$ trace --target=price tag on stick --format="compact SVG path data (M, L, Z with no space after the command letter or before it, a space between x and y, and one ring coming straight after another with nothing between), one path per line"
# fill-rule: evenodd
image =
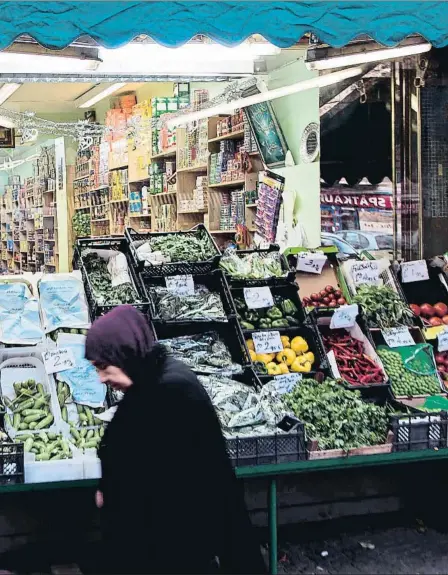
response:
M441 352L448 351L448 329L446 328L438 334L438 351Z
M401 264L402 279L402 283L408 283L427 280L429 279L428 269L427 264L425 260L414 260L416 261L405 262Z
M43 359L45 367L47 374L50 374L66 370L73 369L76 365L76 361L73 353L70 348L57 348L43 352Z
M314 253L302 252L304 253L299 253L297 261L297 271L307 272L308 273L321 274L324 266L327 260L327 256L323 254L319 253Z
M255 350L257 354L274 353L283 350L283 345L278 331L267 331L263 332L253 332L252 337L254 344Z
M396 347L416 345L412 337L408 328L403 326L401 327L386 329L382 330L382 334L385 341L388 346L392 348Z
M331 318L330 325L330 329L350 328L354 326L356 322L356 318L359 312L358 305L356 304L352 304L350 305L344 305L336 308Z
M178 275L176 276L169 276L165 278L166 284L167 289L180 295L194 295L194 283L192 275Z
M274 305L273 297L271 291L269 287L265 286L266 287L248 288L244 288L244 298L248 309L256 309L273 307Z

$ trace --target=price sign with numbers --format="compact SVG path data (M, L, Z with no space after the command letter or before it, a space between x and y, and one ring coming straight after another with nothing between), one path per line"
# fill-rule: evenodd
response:
M310 273L321 274L324 266L327 260L327 256L323 254L319 253L312 253L304 252L298 254L297 265L297 271L300 271Z
M439 352L448 351L448 329L446 328L438 334L438 350Z
M253 332L252 337L254 344L255 350L257 354L274 353L283 350L283 345L278 331L268 331L264 332Z
M73 353L71 349L67 348L56 348L43 352L43 359L46 371L49 374L60 372L66 370L73 369L76 365L76 361Z
M412 337L408 328L403 326L402 327L392 328L382 330L382 334L387 345L392 348L397 347L415 345L415 342Z
M425 260L414 260L416 261L404 262L401 264L402 280L403 283L408 283L427 280L429 279L428 269L427 264Z
M363 285L377 285L380 283L379 276L379 267L378 262L374 261L362 261L353 263L351 269L351 273L353 281L356 286Z
M330 325L330 329L350 328L354 326L356 322L356 318L359 312L358 305L356 304L350 304L341 306L335 310L331 318Z
M244 288L244 298L248 309L256 309L272 307L274 306L273 296L269 287L265 286L265 287L248 288Z
M180 295L194 295L194 283L192 275L178 275L176 276L170 276L165 278L166 284L167 289Z
M298 382L302 380L302 374L298 373L287 373L289 374L284 374L276 376L273 381L277 392L282 393L289 393L295 386Z

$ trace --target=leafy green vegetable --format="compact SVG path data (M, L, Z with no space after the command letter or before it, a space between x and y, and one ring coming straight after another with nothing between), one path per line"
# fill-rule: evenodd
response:
M151 293L157 312L162 319L167 320L184 320L188 319L203 320L219 320L226 321L227 319L219 293L211 292L204 286L196 286L194 295L184 295L178 294L163 287L155 287L151 289Z
M268 279L272 277L281 277L285 275L281 263L281 258L279 252L271 252L266 255L259 252L244 255L240 257L234 251L222 257L220 265L228 275L238 279Z
M312 380L304 380L295 387L290 393L283 396L284 405L293 412L305 425L308 439L317 440L320 449L346 449L383 444L386 440L387 430L387 416L385 408L363 402L359 392L346 389L335 381L327 379L322 384Z
M149 241L151 252L160 251L168 261L175 262L179 262L183 261L190 262L206 261L216 255L218 255L215 247L206 233L200 230L195 233L181 234L170 234L152 237Z
M400 326L409 326L413 325L413 314L410 309L391 288L384 286L361 285L358 289L356 296L353 299L353 303L359 304L363 309L366 314L369 321L374 327L378 327L384 329Z

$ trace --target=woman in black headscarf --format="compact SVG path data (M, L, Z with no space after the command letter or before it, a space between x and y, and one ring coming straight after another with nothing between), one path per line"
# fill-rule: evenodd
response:
M96 504L102 508L103 532L110 563L106 567L108 573L206 574L214 571L218 562L222 573L254 574L265 572L264 564L245 508L243 494L232 470L216 413L207 394L192 371L182 363L167 355L165 349L154 341L152 332L145 317L131 306L120 306L96 321L88 333L86 344L86 356L96 367L103 382L125 392L114 417L107 429L99 452L102 468L102 478Z

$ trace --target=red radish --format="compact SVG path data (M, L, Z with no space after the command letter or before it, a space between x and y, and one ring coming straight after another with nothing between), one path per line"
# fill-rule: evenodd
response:
M336 300L336 298L334 294L332 293L330 294L328 294L328 299L329 297L330 301L332 300Z
M324 304L328 305L330 302L331 301L329 297L324 297L322 301Z
M444 364L445 362L445 354L440 352L439 352L435 354L435 360L439 365L439 363Z
M342 294L341 290L337 289L334 292L334 294L336 298L340 298L342 295Z
M323 303L319 303L318 305L317 303L317 307L325 307L327 306Z
M422 315L426 317L430 317L434 316L435 312L433 306L427 303L425 303L420 306L420 310L421 314Z
M330 307L332 308L337 307L337 302L335 300L331 300L329 304L329 308Z
M346 303L346 302L345 298L342 297L337 300L337 305L345 305Z
M437 366L438 371L442 373L446 373L447 371L447 370L446 366L442 365L438 365L440 366Z
M419 306L416 304L410 304L410 306L409 306L414 314L417 316L420 316L421 311Z
M429 321L430 325L433 326L438 326L443 325L442 320L438 317L431 317Z
M442 322L446 325L448 325L448 315L446 315L442 317Z
M444 316L448 314L448 306L445 304L441 302L439 302L434 305L434 309L435 313L437 316L442 318Z
M326 291L327 290L321 290L319 295L320 295L321 298L326 297L328 295Z
M314 293L310 295L311 299L311 300L316 301L318 301L320 296L318 295L320 294Z
M326 290L327 294L329 294L334 292L334 287L330 285L328 285L325 288L325 292Z

